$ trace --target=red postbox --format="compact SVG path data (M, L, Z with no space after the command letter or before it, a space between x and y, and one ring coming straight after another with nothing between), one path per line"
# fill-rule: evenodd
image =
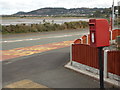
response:
M109 46L110 45L109 42L109 37L110 37L109 33L110 35L109 30L109 24L107 20L105 19L91 19L89 20L89 24L90 28L89 26L90 30L90 45L94 47L100 47Z

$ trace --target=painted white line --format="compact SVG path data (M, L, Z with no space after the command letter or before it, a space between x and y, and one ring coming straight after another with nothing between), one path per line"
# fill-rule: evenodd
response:
M24 39L18 40L14 40L4 41L0 41L0 43L10 43L15 42L28 41L37 40L50 38L56 38L69 37L79 35L83 35L81 34L71 34L73 35L68 35L56 36L47 37L37 38ZM85 34L84 32L83 36Z

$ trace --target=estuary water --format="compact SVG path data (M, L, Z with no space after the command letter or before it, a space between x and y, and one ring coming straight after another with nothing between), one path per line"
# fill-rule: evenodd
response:
M43 21L44 19L24 19L20 18L22 19L2 19L2 22L0 22L1 25L10 25L23 24L29 24L27 25L32 24L36 24L43 23ZM55 19L57 18L54 18L50 19L45 19L46 23L47 22L54 23L61 24L65 22L78 21L87 21L90 19L78 19L74 18L76 19L72 18L67 18L63 19L65 18L60 19L62 18L59 18Z

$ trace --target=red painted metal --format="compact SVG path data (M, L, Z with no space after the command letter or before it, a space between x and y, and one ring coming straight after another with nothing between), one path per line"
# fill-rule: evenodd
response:
M105 19L91 19L89 20L90 32L90 45L94 47L98 47L109 46L110 45L109 42L110 33L109 32L109 25L107 20Z
M83 44L87 44L87 36L85 35L82 36Z
M91 47L89 45L79 44L73 44L72 47L72 60L82 64L87 65L91 67L98 68L98 52L97 48Z
M90 44L90 33L88 36L88 44Z
M74 44L81 44L81 39L76 39L74 42Z
M108 66L108 72L115 74L120 76L120 51L108 51L108 63L107 68Z
M112 31L112 40L116 39L117 36L120 35L120 30L118 29L116 29Z

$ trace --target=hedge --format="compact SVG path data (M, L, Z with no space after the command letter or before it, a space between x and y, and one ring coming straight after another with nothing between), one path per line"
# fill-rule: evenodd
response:
M0 24L0 28L1 26L2 28L1 32L4 34L9 33L21 33L36 32L40 32L55 31L59 30L74 29L78 29L88 27L88 22L83 21L80 21L76 22L66 22L62 24L51 23L45 22L43 24L39 23L41 24L33 24L29 25L23 24L12 25L2 26Z

